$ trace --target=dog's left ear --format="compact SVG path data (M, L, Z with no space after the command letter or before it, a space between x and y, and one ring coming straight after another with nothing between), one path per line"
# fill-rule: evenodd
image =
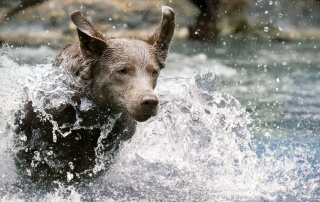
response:
M158 61L163 65L164 68L164 62L167 56L168 51L173 35L175 27L175 17L174 10L170 7L166 6L162 6L162 19L161 24L155 31L146 41L150 44L154 46L159 53L159 59L162 61Z

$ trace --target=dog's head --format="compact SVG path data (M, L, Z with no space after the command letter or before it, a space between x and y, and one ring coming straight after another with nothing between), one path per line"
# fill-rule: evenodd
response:
M145 40L141 40L129 38L118 39L112 38L107 39L98 31L93 26L79 11L73 12L71 18L77 28L79 38L82 57L84 61L85 67L80 73L80 80L84 80L88 81L88 93L98 105L114 112L123 112L127 113L133 118L138 121L144 121L155 115L158 109L158 99L154 93L154 90L160 70L165 67L165 61L174 31L175 26L174 19L174 12L170 7L164 6L162 9L162 20L161 24L149 38Z

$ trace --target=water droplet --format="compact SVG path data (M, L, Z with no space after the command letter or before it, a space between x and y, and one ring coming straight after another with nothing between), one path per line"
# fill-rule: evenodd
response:
M308 64L310 64L312 62L308 60L307 63Z
M226 45L226 42L223 42L223 45Z
M74 175L72 173L68 172L67 173L67 181L69 182L73 179Z
M69 162L70 169L73 170L74 168L73 162Z
M240 84L243 84L243 82L244 81L240 80Z
M284 14L280 13L277 15L281 18L283 15Z
M80 9L83 9L83 5L82 6L81 4Z
M46 30L46 33L49 33L49 30Z
M276 88L276 91L278 91L278 88Z
M269 5L273 5L273 1L269 1Z
M251 101L248 101L248 105L251 105Z
M27 136L26 135L22 135L21 138L22 141L26 141L27 140Z
M113 19L110 17L109 20L110 21Z
M113 26L113 29L115 29L115 26Z
M264 27L264 32L268 32L269 31L269 27Z
M286 62L282 62L282 65L287 65L287 63Z
M128 6L131 6L132 4L133 3L128 3Z
M261 0L257 0L257 2L261 2Z
M280 79L278 78L275 80L278 82L280 82Z
M265 14L268 14L268 11L265 11Z
M284 30L280 27L282 26L279 26L279 31L283 31Z

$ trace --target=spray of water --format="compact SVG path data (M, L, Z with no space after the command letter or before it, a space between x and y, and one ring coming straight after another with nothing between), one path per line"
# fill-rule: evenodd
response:
M68 183L56 181L56 186L44 192L41 188L30 190L21 189L20 177L14 163L14 155L21 148L16 143L17 136L14 132L14 114L22 107L25 100L32 100L34 108L45 114L46 109L55 107L65 103L72 103L71 99L76 85L71 77L61 69L57 69L48 64L34 66L18 65L10 59L10 52L6 46L0 50L0 71L3 78L0 88L0 136L1 140L0 159L4 162L0 170L0 189L1 201L16 201L31 198L37 201L48 201L111 200L124 201L131 200L206 201L268 201L317 200L319 187L318 172L314 163L307 160L311 157L305 151L311 148L302 145L295 145L295 151L287 151L284 144L277 145L286 155L270 145L261 145L250 133L246 125L251 121L249 115L235 98L219 90L218 78L211 72L203 74L195 73L190 79L174 78L170 79L160 78L156 89L160 102L159 114L145 122L138 124L134 136L129 140L122 143L118 152L106 171L103 160L109 161L108 157L102 155L96 167L89 172L90 176L74 182L74 176L66 176ZM83 100L81 109L86 110L95 105L89 100ZM28 186L33 186L31 181ZM106 128L105 134L109 133Z

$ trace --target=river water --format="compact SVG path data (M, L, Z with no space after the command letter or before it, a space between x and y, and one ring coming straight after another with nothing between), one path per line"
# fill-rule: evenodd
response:
M24 100L29 99L37 100L37 107L46 107L69 101L71 91L66 84L67 76L51 67L50 61L57 52L46 46L37 49L8 47L0 48L0 70L1 74L0 99L0 158L2 162L0 169L0 201L126 201L130 200L189 201L320 201L320 182L319 95L320 91L318 78L320 70L320 65L318 41L275 42L268 39L259 39L255 37L237 38L229 36L219 40L217 44L208 44L180 39L174 40L167 62L167 66L162 72L156 89L160 102L159 115L139 124L133 138L123 143L108 168L100 168L98 172L89 172L88 176L78 181L56 181L53 186L44 188L22 180L17 171L14 161L15 153L19 150L14 132L14 114L21 107Z

